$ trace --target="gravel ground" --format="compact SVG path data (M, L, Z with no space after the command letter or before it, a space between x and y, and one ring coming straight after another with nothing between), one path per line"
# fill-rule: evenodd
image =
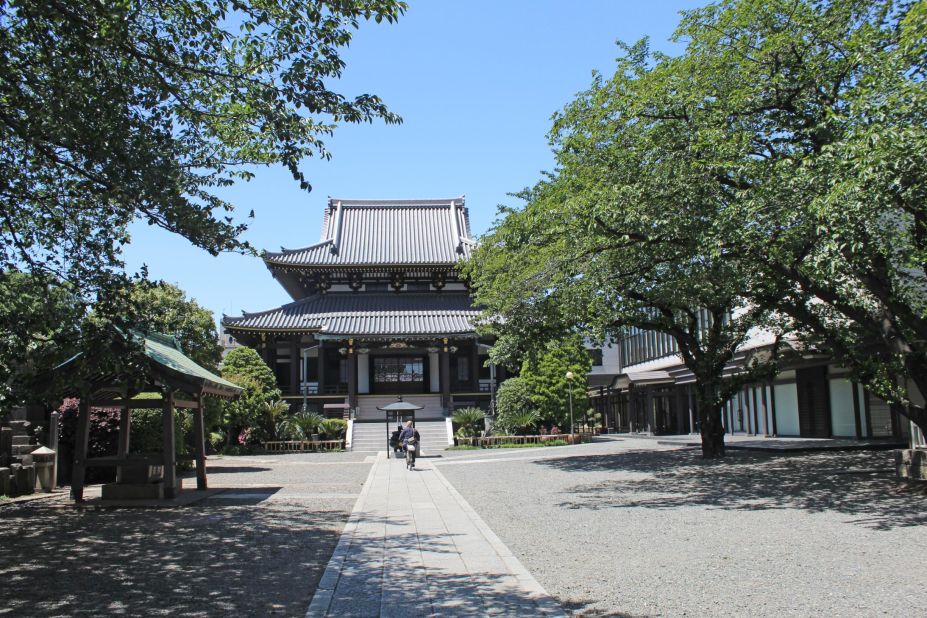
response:
M233 616L303 615L371 466L366 455L347 453L211 458L209 462L210 487L228 490L186 507L154 509L72 508L64 497L0 505L0 616Z
M923 490L898 485L891 476L891 452L862 452L777 455L734 452L721 463L703 462L697 450L659 447L653 441L627 439L582 446L519 452L493 457L481 452L471 457L446 458L438 467L539 581L562 605L576 615L643 616L707 616L730 615L825 616L920 615L927 602L923 562L927 538L927 496Z

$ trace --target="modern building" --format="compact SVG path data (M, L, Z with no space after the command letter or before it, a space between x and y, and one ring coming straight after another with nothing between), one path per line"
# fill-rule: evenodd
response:
M378 408L401 397L423 407L416 418L443 420L453 410L467 405L488 408L496 384L490 368L484 366L488 347L476 337L474 321L480 312L473 307L466 283L460 278L459 262L469 257L474 246L464 198L426 200L369 200L329 199L324 215L320 241L303 248L263 253L266 267L294 301L283 306L235 317L223 316L224 331L242 344L256 348L274 372L285 399L295 408L304 405L327 415L343 416L360 421L384 418Z
M802 350L797 341L787 341L778 376L767 382L747 385L723 406L724 427L728 434L830 438L890 438L900 441L910 438L910 423L893 408L851 377L849 371L832 363L827 355ZM630 329L625 336L602 349L603 364L590 375L590 401L599 413L604 427L613 431L658 434L681 434L698 432L693 389L694 375L684 366L672 337L658 332ZM737 373L751 355L769 348L774 338L768 332L757 330L752 334L725 371L729 374Z

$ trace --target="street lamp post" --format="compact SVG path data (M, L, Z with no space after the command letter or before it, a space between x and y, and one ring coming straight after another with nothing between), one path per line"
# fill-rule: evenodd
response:
M574 433L573 411L572 394L573 381L575 377L574 373L571 371L566 372L566 378L569 384L569 404L570 424L570 428L571 440Z

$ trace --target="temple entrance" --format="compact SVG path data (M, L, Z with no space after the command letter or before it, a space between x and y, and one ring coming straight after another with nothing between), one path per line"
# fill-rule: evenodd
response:
M402 356L372 356L370 360L371 393L379 394L428 393L428 364L425 356L400 355Z

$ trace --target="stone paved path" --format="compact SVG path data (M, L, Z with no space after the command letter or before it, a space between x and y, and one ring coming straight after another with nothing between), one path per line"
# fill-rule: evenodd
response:
M419 460L419 470L407 471L402 460L388 459L380 452L309 607L306 617L339 616L463 616L486 615L516 616L563 615L559 607L460 495L428 460Z

